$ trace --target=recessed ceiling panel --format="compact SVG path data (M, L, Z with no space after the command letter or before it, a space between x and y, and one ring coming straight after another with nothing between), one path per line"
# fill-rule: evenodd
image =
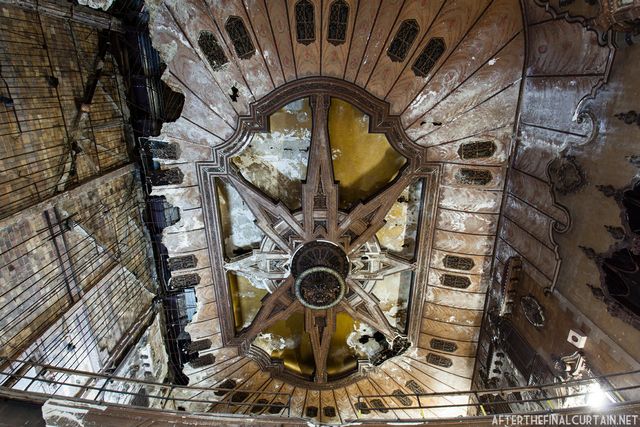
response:
M384 134L369 132L369 116L351 104L338 98L332 98L328 120L331 151L335 178L339 183L339 205L341 209L346 209L354 205L358 200L365 200L381 190L396 177L400 169L407 160L393 148Z
M255 287L250 280L234 272L228 272L229 288L234 315L234 322L236 330L239 331L246 327L250 326L257 313L262 305L262 299L268 294L268 290Z
M306 175L311 134L312 116L308 98L303 98L287 104L269 117L269 132L257 133L253 135L248 146L237 156L231 159L244 178L274 200L284 202L286 206L293 210L301 208L301 188L300 183Z
M304 331L304 317L302 312L296 312L287 319L281 320L275 323L270 327L266 329L254 339L253 344L268 353L272 359L281 360L287 369L308 379L312 379L315 368L312 348L309 334Z
M403 191L387 214L385 218L386 223L376 234L382 249L385 249L394 254L408 260L413 260L415 253L420 215L423 204L423 180L418 180Z
M232 186L219 179L216 179L216 191L219 207L219 214L224 242L223 244L225 256L231 258L241 255L248 252L253 248L257 248L263 240L264 234L254 223L255 217L252 213L246 206L237 190Z

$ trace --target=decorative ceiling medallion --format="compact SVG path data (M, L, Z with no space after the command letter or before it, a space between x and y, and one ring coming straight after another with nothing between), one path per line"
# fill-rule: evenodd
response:
M427 274L430 234L427 230L436 205L435 187L439 166L424 163L424 150L405 136L398 116L388 116L389 105L349 82L330 78L308 78L287 84L250 106L251 115L240 118L235 135L214 153L214 161L198 163L213 277L224 345L236 345L267 370L291 383L328 387L357 380L366 365L398 355L419 337L421 307ZM362 159L362 150L370 150L373 145L381 148L382 163L390 158L403 159L386 165L388 180L371 187L367 169L380 176L380 160ZM361 336L381 336L380 351L364 352ZM380 304L390 285L399 299L395 307ZM276 185L261 181L257 169L273 171L268 175L279 177ZM388 218L406 225L400 237L386 226ZM370 163L349 188L346 183L365 161ZM299 194L299 204L291 194Z
M585 177L585 173L580 165L576 161L574 156L567 155L556 159L549 164L548 169L548 173L552 184L557 193L563 195L573 194L585 186L587 182Z
M334 307L341 301L345 294L346 286L343 277L333 269L325 267L314 267L304 271L296 279L294 286L296 296L305 307L316 310L325 310Z
M544 309L539 303L532 295L522 297L520 301L521 305L524 315L529 322L529 323L538 328L542 328L545 324Z
M312 241L301 246L294 254L291 263L291 273L295 277L297 277L307 270L313 267L327 267L337 272L342 278L346 278L349 272L350 266L348 258L340 246L324 241Z

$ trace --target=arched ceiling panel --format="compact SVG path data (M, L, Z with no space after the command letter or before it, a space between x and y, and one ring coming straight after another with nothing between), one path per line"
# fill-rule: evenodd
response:
M428 96L418 95L410 104L402 116L404 127L414 129L421 119L425 112L457 86L475 72L484 64L488 62L522 30L522 20L519 3L511 0L494 0L465 35L461 42L453 47L453 51L444 64L428 83L422 93L434 95Z
M380 12L382 2L369 2L366 7L359 7L353 29L347 64L346 65L343 79L352 82L354 82L359 71L363 56L368 46L369 41L374 24Z
M373 374L354 378L351 384L335 384L331 390L315 390L272 376L265 369L265 360L259 357L253 360L225 345L221 333L230 321L221 311L217 283L220 277L202 274L201 284L197 286L198 312L186 330L196 339L210 338L217 363L203 370L185 368L194 385L217 385L231 376L243 385L239 388L268 391L281 387L291 392L293 412L299 415L322 400L340 407L336 415L320 413L317 419L329 422L344 421L350 414L345 398L355 405L354 395L373 394L412 393L412 380L429 392L469 388L486 287L485 279L493 251L518 98L524 58L524 40L519 0L465 0L437 1L383 0L379 1L345 0L350 10L345 41L334 45L327 40L330 0L314 1L315 40L305 44L297 42L295 9L297 0L195 0L180 2L155 0L151 3L152 39L168 68L163 78L174 88L185 94L185 107L179 120L165 125L159 139L175 141L186 148L195 144L213 148L209 161L219 159L226 141L245 130L238 117L259 115L251 105L285 84L307 77L326 76L351 82L389 103L390 113L399 115L410 139L430 149L411 146L414 166L426 159L439 170L438 188L430 191L435 204L420 232L434 249L420 254L427 289L412 310L417 329L411 351L384 362ZM174 228L189 234L200 232L184 223L191 218L202 218L200 199L206 212L214 200L198 192L193 163L207 160L206 153L181 156L186 177L182 185L154 189L154 194L165 194L176 206L192 210ZM420 29L403 62L392 62L386 51L403 21L413 19ZM442 38L447 49L426 77L417 77L412 66L431 38ZM224 26L232 15L242 20L256 53L240 59ZM456 341L460 351L452 356L450 367L437 367L427 362L431 339L435 337ZM197 45L200 31L211 31L229 61L214 71ZM171 256L202 251L204 247L220 243L202 236L191 242L175 233L164 236ZM487 139L495 142L496 150L489 158L463 159L458 152L462 143ZM490 171L492 178L485 186L462 184L456 176L463 168ZM470 271L456 271L442 265L446 255L472 258L474 265ZM444 274L467 276L470 282L468 289L454 289L443 284ZM398 410L376 415L392 418L420 415ZM201 265L214 271L221 268L220 260L212 258ZM369 120L379 127L388 118L373 114ZM373 284L368 286L374 298L386 296ZM362 214L357 227L365 227L378 213L368 219ZM443 415L447 410L433 410L433 415ZM273 154L266 144L265 159ZM213 225L205 215L206 228Z
M256 48L262 55L267 66L273 83L276 87L285 83L286 78L284 69L288 69L282 63L283 56L280 55L275 36L276 31L273 28L268 7L265 0L249 0L243 3L248 17L248 24L252 29L256 42Z
M300 0L286 0L286 8L289 18L290 36L293 48L296 68L297 78L320 75L321 51L320 45L324 42L320 24L322 22L321 17L321 8L318 2L313 2L315 42L307 43L301 43L297 41L296 22L296 5Z
M266 32L260 33L264 38L262 43L256 37L252 23L249 19L244 5L241 0L224 0L218 1L204 0L207 5L206 10L222 37L219 42L227 47L227 53L230 63L237 64L238 72L237 74L234 67L229 67L230 75L237 81L228 87L231 93L231 86L237 86L240 90L240 99L247 98L248 94L241 89L242 82L248 87L252 99L259 99L274 89L275 83L261 47L266 46L270 38L270 34ZM230 17L238 17L242 20L256 52L245 58L239 58L226 27Z
M420 53L428 41L427 35L444 4L443 0L434 1L422 0L413 2L405 2L396 22L386 42L380 50L380 54L376 60L372 72L367 76L363 74L359 84L363 83L369 92L383 99L393 84L404 69L410 69L414 57ZM419 31L407 54L407 58L404 62L392 61L387 52L402 23L410 19L415 20L419 27Z
M421 50L416 51L407 63L403 71L383 98L391 103L393 114L402 114L411 103L434 96L438 93L433 90L426 90L431 80L452 54L470 30L486 12L487 7L491 4L491 0L456 0L454 1L446 1L443 5L424 39L425 40L436 37L442 38L447 48L441 60L435 66L426 78L417 78L411 67Z
M349 8L349 12L347 24L345 41L337 45L326 40L326 35L328 34L330 13L330 8L334 1L326 1L322 2L322 35L323 33L321 64L321 75L339 78L343 78L353 40L354 31L352 31L362 9L375 9L375 5L371 4L365 0L350 0L345 2Z
M367 43L366 48L360 62L354 81L358 86L364 87L380 56L385 54L384 48L390 37L393 37L393 30L403 9L404 0L382 0L381 4L377 12L370 34L365 35Z

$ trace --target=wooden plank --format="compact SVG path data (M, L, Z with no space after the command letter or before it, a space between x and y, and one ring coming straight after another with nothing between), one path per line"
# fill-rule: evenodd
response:
M330 7L333 1L323 1L322 24L322 30L323 40L322 44L321 75L339 78L343 77L345 68L349 54L349 50L354 29L354 25L359 6L360 0L345 0L349 7L349 14L345 41L343 43L336 45L327 41L329 30ZM368 3L361 6L366 8L370 7Z
M407 134L416 140L418 144L427 146L467 138L471 136L480 135L492 130L506 127L514 123L520 89L520 82L515 82L498 93L490 96L468 110L462 112L455 117L431 120L432 117L425 117L423 121L418 121L415 127L407 130ZM441 125L437 126L432 125L433 121L443 120Z
M467 212L490 213L499 213L501 205L501 192L486 191L481 188L475 187L465 187L440 185L440 194L439 207Z
M444 339L452 339L459 341L476 342L478 339L480 331L480 327L470 326L465 326L454 324L447 322L441 322L425 318L421 319L421 331L428 332L431 336L435 336ZM421 341L421 348L429 349L429 341ZM484 297L481 302L484 303ZM465 298L469 298L467 295Z
M532 209L530 205L510 195L509 194L505 200L503 214L508 220L518 224L519 227L525 230L547 247L553 250L556 244L552 240L550 231L553 224L553 220L536 209Z
M284 77L287 82L297 79L297 74L290 27L287 9L286 0L264 0L269 18L280 63L281 63Z
M485 293L488 286L488 280L482 278L484 276L474 275L469 275L464 272L449 270L449 271L432 267L429 270L429 275L428 282L429 286L438 287L445 289L455 289L442 284L442 278L445 274L465 277L469 279L470 283L469 287L465 289L459 289L462 291L474 293ZM484 274L488 277L490 270ZM490 261L490 257L486 259Z
M295 6L298 0L286 0L288 13L291 38L295 60L297 77L301 78L320 74L320 56L322 40L321 28L320 23L322 22L321 15L321 7L314 3L315 40L307 45L298 42L297 39L296 27Z
M224 119L227 124L235 124L238 113L243 114L247 112L247 99L241 99L236 103L232 103L227 92L234 82L227 77L227 71L235 66L231 64L225 65L223 70L213 72L198 46L197 39L201 31L211 31L229 59L229 53L215 25L211 20L203 3L199 2L188 2L177 8L178 14L173 15L171 10L166 7L159 7L154 15L154 26L158 29L151 34L154 45L159 51L170 48L173 54L172 58L166 58L169 73L185 87L195 88L206 87L207 91L202 91L197 93L208 105L215 106L217 113ZM248 94L248 88L244 87L244 94Z
M452 323L479 327L482 321L482 309L472 310L439 305L431 303L432 304L425 304L423 311L423 317L443 322L447 322L448 321Z
M446 337L446 338L439 337L432 334L427 331L422 331L420 338L422 341L420 347L438 354L448 357L448 355L471 358L471 361L475 359L477 347L476 343L465 341L460 341L453 338ZM445 352L433 349L430 344L432 339L438 339L452 342L456 344L457 348L453 353Z
M401 116L406 129L420 122L420 117L454 88L457 86L483 64L488 61L522 29L522 19L520 9L520 2L516 0L495 0L486 10L481 17L465 35L459 45L447 45L454 49L443 64L428 82L422 93L430 93L430 96L416 96ZM478 51L478 46L482 46L482 50Z
M216 0L215 5L209 1L209 10L228 48L229 56L230 61L236 64L240 74L235 76L235 79L246 83L254 99L259 99L273 90L275 86L274 81L260 47L242 0ZM251 39L255 52L251 57L239 58L228 32L225 27L228 19L233 16L240 17ZM235 71L234 68L229 67L231 72ZM247 95L240 92L241 97Z
M467 232L477 234L495 234L497 226L497 218L491 214L475 213L461 212L452 210L440 209L438 213L436 226L440 229L448 231L452 231Z
M357 15L354 23L347 63L346 64L343 77L346 81L354 82L357 76L363 57L368 45L371 32L380 12L381 2L368 2L366 7L359 7L357 11Z
M391 110L393 114L401 114L416 97L425 90L425 85L450 54L484 10L491 0L455 0L445 2L435 23L426 35L423 44L432 38L438 37L443 39L447 48L442 58L426 78L416 76L411 67L422 50L417 50L408 59L406 67L385 95L385 99L391 104Z
M425 111L422 117L413 125L412 129L425 129L420 124L421 120L434 120L445 124L466 112L472 110L479 104L508 87L518 82L522 76L522 66L524 59L524 33L521 32L476 71L440 99ZM511 102L517 104L517 97ZM508 114L511 110L504 112Z
M405 3L403 8L387 41L382 50L374 68L366 84L366 89L371 93L381 98L385 97L400 75L404 70L413 66L411 60L414 56L418 56L428 41L425 36L430 29L445 0L419 0ZM386 53L403 21L412 19L415 20L419 27L419 31L404 61L400 62L393 61Z
M306 388L302 387L295 387L292 392L291 407L291 412L292 416L304 417L305 415L306 400L308 392Z
M500 165L506 162L509 156L513 131L512 127L507 126L503 128L488 131L478 135L454 141L446 142L439 145L434 145L427 148L427 159L430 161L438 161L452 163L475 165ZM475 141L492 141L496 147L495 152L490 157L470 159L461 159L459 152L460 148L465 144L471 143Z
M375 370L370 373L369 376L370 381L375 384L380 391L380 393L389 395L386 401L392 408L396 408L406 406L410 406L398 400L398 398L393 396L394 391L398 390L402 390L403 371L397 369L393 373L386 371ZM393 412L400 418L406 418L413 419L421 417L419 411L402 409L396 409ZM394 369L390 367L389 370Z
M424 369L423 365L418 363L411 359L404 357L395 359L393 363L405 370L413 377L415 382L424 389L428 393L443 393L455 391L455 387L450 386L448 382L442 381L442 378L431 375L429 369ZM423 417L436 417L450 416L454 417L462 415L466 415L466 407L452 408L434 408L434 406L446 406L454 404L467 404L468 398L464 396L459 397L455 396L436 397L427 398L421 396L420 403L426 408L422 410Z
M275 88L285 83L285 79L278 49L274 37L265 0L246 0L244 5L249 21L255 37L257 50L261 53L264 60L268 68L270 76Z
M337 404L341 421L344 424L348 420L352 420L356 418L356 414L353 405L352 397L349 394L347 388L342 387L333 389L334 394Z
M473 310L483 310L485 299L485 294L477 294L438 287L428 287L426 297L425 295L426 305L431 302L441 305ZM445 338L450 335L445 332L441 336ZM423 326L422 330L427 330L424 325Z
M420 370L433 378L437 381L450 386L453 390L460 391L466 391L470 389L471 383L471 376L461 376L456 373L443 368L434 366L426 362L426 354L429 352L418 349L418 353L411 357L411 363L415 368Z
M342 422L340 415L340 409L334 395L333 390L329 389L330 390L320 390L320 401L322 406L320 409L320 418L321 422L329 424L341 424ZM330 412L330 408L333 408L335 412L335 415L331 416Z
M440 249L440 250L461 256L472 255L483 255L490 256L492 252L495 238L495 236L481 236L452 232L448 231L436 230L434 234L434 249Z
M358 86L365 87L380 55L384 55L384 48L388 40L394 36L391 32L403 7L405 0L382 0L375 23L368 36L368 42L366 48L362 57L362 61L356 76L355 82Z
M598 34L593 31L585 31L582 26L570 23L563 19L559 20L548 21L532 27L529 29L527 72L527 76L562 75L570 76L586 74L605 74L608 65L610 49L601 48L598 42ZM567 50L568 45L573 47Z

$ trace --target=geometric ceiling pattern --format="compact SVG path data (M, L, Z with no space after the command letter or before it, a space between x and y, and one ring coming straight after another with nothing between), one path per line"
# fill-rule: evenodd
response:
M515 0L384 2L366 7L349 1L345 42L338 44L328 42L330 2L313 2L313 42L298 42L294 1L256 2L246 9L240 0L219 5L203 1L159 2L151 7L151 40L166 63L165 82L186 96L181 118L164 126L160 139L180 144L183 158L162 168L179 167L185 178L180 186L155 187L153 191L184 209L184 200L193 200L189 215L197 216L193 231L184 217L185 233L166 235L163 241L171 256L194 252L210 270L203 270L196 291L199 309L187 329L193 340L211 338L216 361L209 369L184 369L193 385L217 385L230 378L247 389L288 390L308 408L316 399L336 408L341 396L412 393L412 386L432 392L469 389L489 273L524 61L524 40L519 2ZM300 302L289 290L297 279L290 272L293 252L311 241L326 240L338 245L350 257L347 295L334 310L302 310ZM391 211L406 211L396 222L406 229L411 200L419 206L421 226L416 227L416 256L389 258L376 235L389 221ZM274 184L254 170L263 145L263 164L293 163L285 146L292 139L310 150L297 172L285 171L288 179ZM368 136L341 143L340 126L354 129L345 119L355 103L355 120L367 121L374 132L383 132L392 148L379 144L359 154L357 149ZM383 152L382 160L392 158L397 150L407 162L390 165L389 184L367 189L361 184L379 175L374 165L364 166L359 180L354 159ZM278 111L289 105L296 117L307 114L312 126L304 133L291 137L292 123L269 129L269 119L278 121ZM444 50L424 76L413 69L430 40L442 39ZM404 21L415 24L414 41L404 49L404 61L388 54ZM226 27L231 17L240 17L251 44L241 58ZM218 63L209 61L198 42L203 30L212 34L220 50ZM461 156L462 146L481 142L492 144L489 155ZM230 242L253 226L257 238L234 253ZM272 189L300 187L301 206L286 207L287 196ZM368 281L358 275L375 273L382 264L397 276L383 284L390 275L381 274ZM335 126L324 116L342 101L343 105ZM223 209L236 223L222 231ZM321 192L329 209L312 209ZM305 345L312 349L316 363L306 364ZM353 200L369 198L381 209L375 210L370 202L354 206ZM397 325L398 311L404 311L406 325ZM450 353L437 346L441 341L449 342ZM351 201L334 198L356 192ZM296 126L304 127L306 118L301 117ZM350 230L341 225L354 222Z
M290 392L294 411L303 416L308 407L335 407L322 420L333 422L348 418L355 411L353 396L465 390L470 386L506 178L507 162L512 145L525 61L525 37L519 0L401 1L253 1L177 1L156 1L149 4L152 41L167 67L162 79L186 98L180 119L164 125L159 139L181 146L180 160L159 160L162 169L180 168L182 183L153 187L153 191L181 209L180 233L165 233L163 240L171 258L187 254L198 257L197 312L187 329L193 340L211 339L215 364L205 368L184 367L192 385L215 386L232 378L238 389ZM330 242L346 257L345 296L337 297L335 308L309 309L303 296L296 295L295 255L317 241ZM327 369L331 345L348 355ZM428 411L435 416L462 414L450 408ZM300 361L309 349L315 358L308 366ZM210 44L203 51L202 32ZM303 268L328 267L321 262Z

